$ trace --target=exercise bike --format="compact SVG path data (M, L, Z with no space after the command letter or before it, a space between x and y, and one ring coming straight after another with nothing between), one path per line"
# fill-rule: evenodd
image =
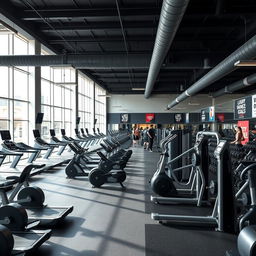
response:
M114 166L119 164L119 161L113 161L109 159L101 152L97 152L101 159L101 162L98 167L92 169L88 175L88 179L93 186L96 187L101 187L103 184L108 183L118 183L124 188L123 182L125 181L126 177L126 172L123 170L113 170Z

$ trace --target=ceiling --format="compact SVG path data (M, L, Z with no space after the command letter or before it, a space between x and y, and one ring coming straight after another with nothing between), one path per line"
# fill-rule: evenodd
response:
M124 94L143 93L143 91L135 91L131 88L144 88L146 83L148 66L142 65L136 66L129 62L134 56L141 59L150 60L154 44L162 2L158 0L65 0L59 1L53 0L0 0L0 12L49 48L57 54L77 54L100 55L106 58L116 55L121 55L124 64L117 67L106 67L99 69L80 69L104 87L111 93L120 93ZM169 51L163 64L153 91L154 94L167 93L178 93L186 89L222 60L256 33L256 22L255 18L256 8L255 0L191 0ZM240 68L216 82L201 93L207 93L215 91L224 86L241 79L254 72L254 68ZM252 88L248 87L237 93L244 93Z

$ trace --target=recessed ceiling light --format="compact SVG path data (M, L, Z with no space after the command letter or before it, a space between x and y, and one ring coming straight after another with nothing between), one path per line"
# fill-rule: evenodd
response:
M130 90L137 91L144 91L146 89L144 88L133 88Z

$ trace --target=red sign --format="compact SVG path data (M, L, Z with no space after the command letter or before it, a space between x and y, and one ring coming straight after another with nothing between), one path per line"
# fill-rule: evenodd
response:
M216 116L217 121L220 122L224 122L225 118L224 113L217 113Z
M245 140L243 141L242 142L243 146L245 144L249 141L249 122L248 120L246 121L238 121L237 125L241 127L243 135L243 136Z
M148 113L147 112L146 116L145 120L146 118L146 123L153 123L154 122L155 114L151 113Z

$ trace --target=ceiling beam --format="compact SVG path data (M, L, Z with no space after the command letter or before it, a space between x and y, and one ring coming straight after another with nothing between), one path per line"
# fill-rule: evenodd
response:
M87 9L79 8L75 9L71 8L63 8L59 9L55 7L56 8L38 9L37 8L37 12L43 17L49 19L55 19L59 20L63 19L66 20L72 18L78 18L85 19L90 17L97 18L102 18L117 17L118 15L116 8L91 8ZM150 17L159 16L161 8L149 7L142 7L140 8L120 8L120 13L124 16L134 17L143 16L148 16ZM32 10L24 10L20 15L23 20L32 21L39 20L43 20L39 15Z

